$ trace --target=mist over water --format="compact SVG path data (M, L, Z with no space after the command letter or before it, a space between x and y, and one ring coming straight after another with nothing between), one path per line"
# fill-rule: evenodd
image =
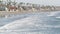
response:
M0 18L0 25L1 23L0 32L1 34L60 34L60 11L55 11L57 12L44 12L36 13L22 14L15 15L7 18ZM1 31L2 31L3 32L1 32Z

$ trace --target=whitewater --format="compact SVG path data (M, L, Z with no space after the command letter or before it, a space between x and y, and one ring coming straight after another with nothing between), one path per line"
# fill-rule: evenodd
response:
M41 12L37 13L39 12L35 13L31 13L23 14L13 15L12 17L12 15L6 18L0 18L0 25L1 23L0 28L0 34L60 34L60 11L57 11L53 12Z

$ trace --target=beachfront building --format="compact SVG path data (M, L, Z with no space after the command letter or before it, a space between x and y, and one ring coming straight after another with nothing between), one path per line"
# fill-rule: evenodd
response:
M24 10L27 11L32 9L32 5L28 3L24 3L22 2L18 4L18 9Z
M40 10L43 11L54 11L55 9L55 7L53 6L46 5L45 7L44 5L40 7Z
M7 1L7 5L6 6L8 11L16 11L18 7L17 6L15 1L13 2L9 0Z

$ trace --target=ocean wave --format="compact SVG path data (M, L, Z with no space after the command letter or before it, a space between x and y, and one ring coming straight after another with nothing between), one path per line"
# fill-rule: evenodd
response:
M12 34L12 33L16 33L16 34L22 34L22 33L16 33L16 32L31 32L30 34L37 34L37 33L44 34L45 33L45 34L48 34L51 33L51 34L57 34L57 32L56 33L53 32L57 31L57 29L59 29L60 28L60 25L52 25L50 23L56 24L54 23L55 19L57 20L56 18L53 18L51 16L48 16L48 15L53 15L53 16L57 17L58 14L60 14L59 12L47 13L46 14L45 13L41 13L41 14L30 14L28 15L28 14L22 16L25 16L25 17L22 18L22 19L20 19L20 16L16 16L16 17L14 17L14 20L15 18L18 17L19 19L18 20L13 21L1 27L0 27L0 32L2 32L3 33L4 32L4 34L6 33L9 33ZM37 32L37 33L33 33L33 32ZM49 23L47 24L47 23ZM43 32L45 32L43 33ZM27 17L26 16L27 16ZM10 18L11 19L11 18ZM55 30L56 29L56 30ZM13 31L13 32L12 32ZM58 34L59 34L59 33Z

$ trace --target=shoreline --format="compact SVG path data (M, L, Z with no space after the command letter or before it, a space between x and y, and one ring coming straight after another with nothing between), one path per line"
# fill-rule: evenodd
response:
M21 14L32 13L43 12L57 12L55 11L0 11L0 16L10 15L13 14L13 15L17 14Z

